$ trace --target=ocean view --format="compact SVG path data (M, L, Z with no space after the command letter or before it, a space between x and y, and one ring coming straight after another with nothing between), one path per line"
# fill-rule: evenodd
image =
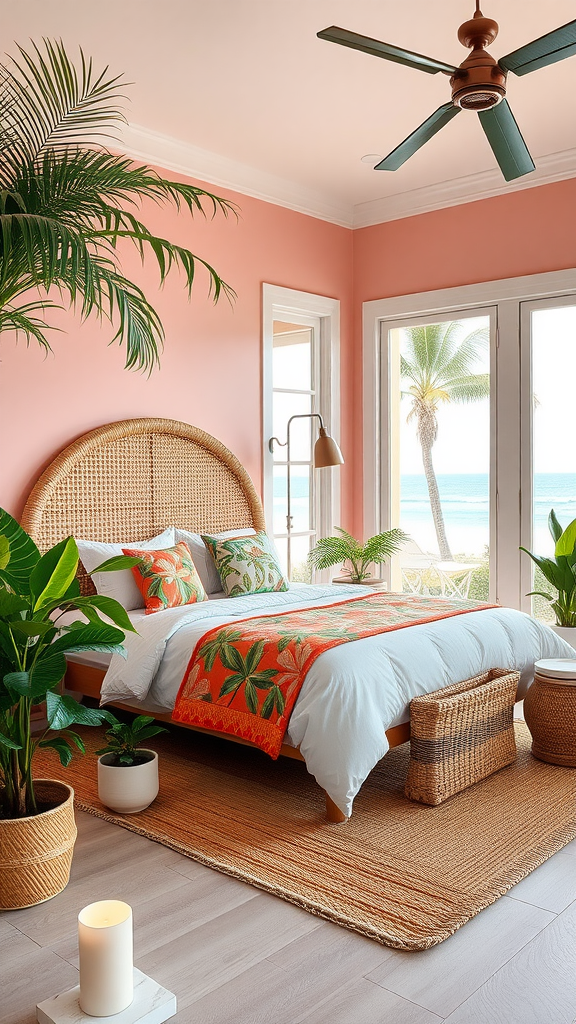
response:
M437 476L448 539L453 554L481 555L489 541L489 480L487 474L455 474ZM541 473L534 476L534 550L544 554L551 549L551 541L547 525L549 511L552 507L564 527L576 516L576 473ZM401 527L425 550L436 551L437 547L426 483L424 475L410 475L401 477Z
M489 482L487 474L439 474L438 482L448 538L453 554L480 557L489 542ZM551 551L551 541L547 525L549 511L553 507L563 527L576 517L576 473L540 473L534 477L534 496L535 512L533 545L535 552L545 554ZM401 512L400 525L424 551L437 552L436 537L432 520L425 475L403 475L401 479ZM292 509L295 529L306 529L308 513L308 479L294 475L292 482ZM276 478L274 490L274 532L284 532L286 505L284 480Z

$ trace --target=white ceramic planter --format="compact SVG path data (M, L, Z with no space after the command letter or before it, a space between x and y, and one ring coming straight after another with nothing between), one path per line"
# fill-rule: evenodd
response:
M113 811L124 814L132 814L143 810L153 802L159 792L158 753L144 748L139 748L140 751L152 755L149 761L139 765L117 767L107 763L114 755L104 754L98 758L98 795L103 804Z
M576 650L576 627L565 627L554 625L551 627L555 633L573 647L572 648Z

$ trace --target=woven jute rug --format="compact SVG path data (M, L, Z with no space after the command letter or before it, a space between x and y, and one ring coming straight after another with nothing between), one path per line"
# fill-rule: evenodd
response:
M409 754L408 744L391 751L368 778L355 802L353 818L341 826L325 822L323 794L302 763L284 759L274 762L258 751L206 736L177 729L150 742L160 753L161 790L156 802L141 814L122 816L106 811L97 798L95 757L90 753L63 770L48 751L40 756L35 773L64 779L74 786L77 807L152 839L209 866L257 886L322 917L394 947L410 950L426 949L446 938L576 836L576 770L545 764L531 757L529 732L523 724L517 724L518 761L439 806L427 807L407 800L403 794ZM87 729L83 735L91 752L103 744L100 731Z

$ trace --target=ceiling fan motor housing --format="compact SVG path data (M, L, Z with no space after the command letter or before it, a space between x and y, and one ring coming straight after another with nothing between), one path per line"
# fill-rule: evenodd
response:
M478 10L474 17L460 26L458 33L459 42L473 50L451 78L453 103L460 108L479 111L488 109L500 103L506 94L506 73L484 48L495 40L498 33L498 25L493 19L484 18Z

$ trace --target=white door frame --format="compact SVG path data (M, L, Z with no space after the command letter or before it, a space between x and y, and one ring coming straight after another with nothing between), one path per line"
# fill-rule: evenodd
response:
M272 409L273 374L272 370L273 320L297 321L306 324L306 318L320 322L320 347L319 366L321 383L319 409L327 430L339 444L340 436L340 301L332 298L264 283L262 292L263 310L262 390L263 440L263 502L268 529L272 532L273 492L273 457L267 444L273 434ZM330 470L330 487L316 487L319 498L317 521L318 536L326 536L333 532L334 523L340 521L340 473Z
M498 454L496 469L496 492L497 598L502 604L520 608L523 602L521 565L519 546L524 540L521 528L522 477L521 464L526 462L525 448L528 443L525 430L521 433L522 397L520 359L521 306L523 302L576 294L576 268L560 271L370 301L363 304L363 420L364 534L369 536L386 527L382 518L380 487L382 453L380 449L381 395L380 337L382 321L431 316L490 306L497 306L496 367L492 385L495 389ZM529 497L524 493L524 508Z

